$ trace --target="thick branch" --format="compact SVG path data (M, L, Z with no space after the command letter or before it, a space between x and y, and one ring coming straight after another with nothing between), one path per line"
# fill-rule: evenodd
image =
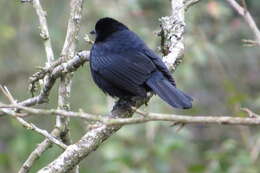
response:
M68 22L67 32L63 48L61 54L61 58L62 58L64 62L73 58L75 54L75 49L77 38L79 32L82 13L82 6L83 0L71 0L70 3L70 16ZM72 74L66 74L61 76L61 81L58 92L58 109L69 110L70 108L69 100L72 80ZM65 135L68 134L68 127L69 119L63 117L57 116L56 121L56 127L58 127L64 134L64 139L62 139L64 142L69 143L69 139L65 139L69 136Z
M161 41L161 49L164 56L163 59L164 63L168 66L168 68L174 71L176 66L180 63L184 54L184 48L183 37L185 24L184 19L184 14L185 8L183 0L178 0L176 1L171 1L172 5L172 15L170 16L163 17L160 19L161 25L161 32L160 34L162 38Z

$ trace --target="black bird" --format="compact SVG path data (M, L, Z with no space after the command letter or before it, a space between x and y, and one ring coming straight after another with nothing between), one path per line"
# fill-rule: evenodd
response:
M96 34L95 41L90 54L90 66L93 79L98 86L100 88L106 93L113 97L124 98L136 96L145 97L149 91L153 92L170 105L176 108L187 109L192 107L192 98L175 87L177 86L168 69L159 56L146 46L146 45L135 33L128 29L128 27L116 20L108 17L101 19L95 24L95 30L90 33Z

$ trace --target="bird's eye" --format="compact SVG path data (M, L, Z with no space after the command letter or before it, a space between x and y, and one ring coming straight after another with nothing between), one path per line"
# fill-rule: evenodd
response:
M93 30L89 33L92 35L96 35L96 31L94 30Z

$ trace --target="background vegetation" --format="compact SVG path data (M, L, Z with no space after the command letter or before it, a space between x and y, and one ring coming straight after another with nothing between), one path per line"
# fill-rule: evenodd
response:
M240 107L248 107L256 112L260 112L260 69L260 54L259 47L246 47L242 45L241 39L253 39L253 34L247 25L225 1L204 0L190 9L186 14L185 59L174 74L178 86L192 95L195 99L194 108L185 112L172 109L156 97L144 109L151 112L214 115L246 116L240 111ZM149 123L137 125L126 126L106 142L101 148L91 155L80 164L80 171L86 173L102 172L111 173L123 172L128 173L155 173L159 172L170 173L260 173L260 157L256 152L260 147L260 140L259 127L218 126L190 125L177 132L176 127L172 127L167 123ZM0 84L7 86L18 100L23 100L31 95L27 91L28 77L36 71L35 67L44 65L45 55L42 41L39 36L38 21L35 12L29 4L22 4L18 1L0 1ZM91 30L98 19L105 16L113 17L125 23L142 37L150 47L159 52L158 47L161 39L153 33L159 29L158 18L170 14L169 1L153 0L97 0L84 2L84 12L78 50L89 48L82 37ZM29 154L43 138L37 134L26 130L13 119L6 117L0 117L0 172L12 173L17 171ZM106 96L94 85L89 72L89 67L88 63L75 73L72 89L71 104L71 109L76 111L80 108L94 114L106 114L111 108L112 100ZM56 58L58 58L61 47L64 41L68 15L68 1L62 1L44 0L43 5L48 14L48 23ZM45 153L33 168L32 173L42 167L62 151L55 146L52 150ZM72 119L71 128L73 140L76 141L87 129L87 124L79 120ZM247 0L248 8L258 25L260 27L260 1L252 0ZM54 125L54 117L36 117L31 119L37 125L51 130ZM40 106L45 108L54 106L57 101L57 96L53 90L49 104ZM3 94L0 99L4 100Z

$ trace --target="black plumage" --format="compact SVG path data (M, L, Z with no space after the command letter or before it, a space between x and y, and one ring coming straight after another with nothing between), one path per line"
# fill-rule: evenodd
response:
M146 45L135 33L131 31L123 24L111 18L102 18L95 24L95 29L92 33L96 33L96 38L90 54L90 62L91 72L93 79L98 86L100 88L111 96L121 98L136 96L147 97L147 92L151 91L155 93L170 105L176 108L188 109L192 107L192 98L178 89L177 90L175 82L166 66L158 55L151 50Z

